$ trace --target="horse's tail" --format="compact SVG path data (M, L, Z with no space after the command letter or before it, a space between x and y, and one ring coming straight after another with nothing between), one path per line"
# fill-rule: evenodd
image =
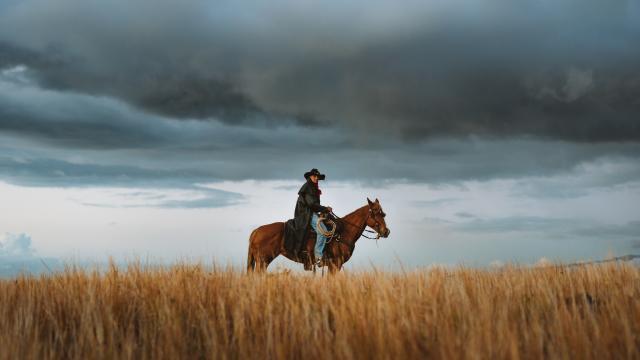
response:
M252 242L257 229L256 229L254 230L253 230L249 238L248 254L247 263L247 271L249 272L255 270L256 262L256 260L252 250Z

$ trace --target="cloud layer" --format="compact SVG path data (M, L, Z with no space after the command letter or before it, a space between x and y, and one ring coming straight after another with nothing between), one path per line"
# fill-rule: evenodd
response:
M34 80L32 70L24 66L17 66L0 72L0 150L0 176L8 182L33 186L144 186L190 188L196 183L226 180L299 178L313 164L327 172L330 180L353 180L365 182L410 181L445 183L496 178L531 177L583 171L584 166L597 166L604 162L615 168L596 178L585 178L586 181L614 184L636 179L640 171L635 159L640 152L640 145L635 143L601 143L595 144L540 140L535 138L488 139L480 137L468 137L464 139L433 139L427 142L405 142L371 135L369 141L362 142L332 128L263 125L239 126L216 121L180 120L147 113L114 98L41 88ZM551 185L541 180L529 185L523 192L532 192Z
M383 1L365 2L301 2L285 0L267 3L220 1L101 2L30 0L6 5L0 14L0 68L24 64L33 70L33 76L44 88L113 97L151 113L178 119L215 119L230 124L280 124L294 122L303 125L325 124L355 132L357 137L374 132L406 140L475 134L492 137L531 135L543 138L591 142L640 140L640 127L634 117L640 112L640 74L639 69L640 8L635 1L537 1L511 2L495 0L478 3L474 1L388 3Z

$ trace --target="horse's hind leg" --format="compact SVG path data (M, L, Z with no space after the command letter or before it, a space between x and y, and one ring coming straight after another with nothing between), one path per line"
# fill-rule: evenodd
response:
M258 229L254 229L250 235L249 240L248 250L247 263L247 272L250 272L255 270L256 266L256 253L255 248L257 240L256 241L256 236L258 232Z
M259 272L263 272L267 270L267 268L272 261L273 261L275 257L271 256L259 256L257 260L257 264L256 265L257 269Z
M250 237L249 244L249 251L247 261L247 271L255 270L261 272L265 271L270 263L281 253L283 245L283 227L282 223L273 223L275 224L264 225L253 231Z
M256 261L255 257L251 248L251 246L249 246L247 262L247 272L251 272L255 270L256 266Z

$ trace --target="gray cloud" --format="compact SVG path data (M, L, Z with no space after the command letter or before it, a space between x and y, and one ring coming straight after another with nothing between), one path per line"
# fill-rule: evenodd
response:
M206 188L201 186L184 186L179 189L180 191L189 190L192 194L186 197L183 194L181 198L171 197L163 193L163 189L148 190L142 191L126 192L118 195L115 202L110 203L104 202L93 202L79 201L83 205L99 207L136 208L148 207L176 209L200 209L221 207L238 204L245 201L245 197L237 193L215 189Z
M595 187L604 187L634 182L640 166L632 156L638 151L634 145L585 145L518 140L486 142L480 140L463 142L450 140L397 148L384 148L376 150L336 148L326 149L314 146L296 147L282 137L283 144L250 148L180 148L180 146L145 150L92 151L50 147L0 136L4 143L0 157L0 178L13 183L34 186L165 186L173 187L224 180L265 179L302 179L302 174L313 166L328 174L328 181L352 181L383 185L388 182L424 182L432 184L453 184L471 180L482 181L499 178L520 178L524 180L513 190L514 195L537 196L553 196L557 192L579 194ZM608 161L618 167L622 173L609 176ZM545 179L545 176L567 175L568 180ZM592 170L583 171L584 164L591 164ZM579 175L591 180L581 180ZM417 205L430 206L426 203Z
M571 218L553 218L533 216L514 216L498 218L484 219L473 216L466 220L451 225L453 229L474 234L488 233L495 234L512 234L545 236L550 240L577 239L595 239L605 242L610 240L626 242L629 249L634 248L634 244L640 235L640 221L633 221L622 224L607 224L591 220Z
M309 130L288 125L272 127L258 125L229 127L217 121L205 123L188 119L178 122L171 118L149 114L110 97L43 89L34 82L32 69L22 66L0 69L0 131L19 137L33 138L59 147L104 150L127 149L157 149L168 148L187 151L197 149L211 151L229 148L253 148L281 144L284 137L290 138L285 143L292 147L310 145L335 146L345 141L345 137L324 129Z
M441 199L427 200L419 200L413 201L410 203L414 206L419 207L437 207L442 205L447 204L458 202L462 200L463 199L453 198L439 198Z
M515 216L509 217L490 219L473 218L469 221L457 223L455 227L459 230L475 233L484 232L494 233L515 232L547 232L552 229L556 236L560 233L566 236L565 232L569 231L573 232L580 231L585 228L592 228L592 224L590 221L574 219L558 218L551 218L532 216Z
M231 124L280 123L296 119L303 124L327 124L354 131L362 139L375 132L407 140L473 134L500 137L529 134L545 138L595 142L610 141L638 141L640 132L635 118L640 109L639 48L635 45L640 37L640 10L634 1L616 1L605 4L597 1L514 2L492 1L481 5L471 2L389 4L383 1L346 3L333 2L302 5L291 1L278 1L269 5L256 2L124 2L89 4L73 0L58 1L30 0L5 7L0 14L1 65L27 64L43 86L68 91L113 96L153 113L179 118L217 119Z
M24 158L0 157L0 174L4 179L14 183L30 186L72 186L76 187L89 186L139 186L143 185L168 186L184 184L180 179L188 179L188 181L207 180L213 180L205 172L177 170L146 169L141 167L76 163L48 158Z
M566 257L581 258L576 254L583 253L586 259L586 252L598 247L611 252L614 248L617 255L624 255L637 253L640 234L640 221L632 221L625 223L614 224L597 221L574 218L551 218L531 216L511 216L502 218L484 219L474 218L467 221L448 225L454 229L476 236L487 236L495 238L507 238L526 243L527 239L534 239L539 247L545 247L544 243L555 243L559 241L565 245L557 249L553 254L558 257ZM531 247L532 252L536 252L536 245L531 243L525 246Z
M380 2L354 19L362 8L353 4L321 9L305 8L283 0L281 8L251 3L188 4L177 9L168 1L157 4L88 5L71 0L53 4L44 0L31 0L7 5L0 14L0 34L0 178L13 183L34 186L146 186L189 189L196 183L224 180L298 178L312 166L329 173L329 179L377 183L412 181L442 184L499 178L527 178L514 193L527 196L581 197L594 187L629 183L638 179L640 145L634 141L637 125L627 113L636 107L637 73L632 64L637 50L624 44L638 32L636 7L617 12L623 3L600 10L595 2L584 3L582 22L570 22L554 37L548 34L573 17L566 2L554 3L557 18L552 18L535 4L488 6L468 14L447 5L422 5L414 3L406 9ZM597 20L609 31L597 38L581 31ZM572 187L546 176L586 174ZM592 108L598 100L609 115L602 117ZM601 167L596 175L584 171L585 165ZM566 50L565 40L575 35L576 45ZM606 163L618 166L615 171L606 170ZM567 140L598 140L594 144ZM318 22L318 12L326 15L324 22ZM139 11L116 11L130 6ZM174 206L201 206L198 202Z
M195 183L223 180L299 178L309 167L318 167L329 174L329 180L351 180L382 184L388 181L416 181L440 184L472 180L530 177L538 178L515 190L522 193L585 192L582 187L605 186L633 181L639 177L637 157L640 152L640 145L633 143L606 143L590 144L559 141L543 141L531 138L490 139L475 137L460 139L433 139L427 142L404 143L396 139L372 136L373 144L360 142L333 128L286 126L237 126L214 121L205 122L192 120L176 121L169 118L149 114L111 98L42 89L32 82L28 68L11 68L0 74L0 177L10 182L34 186L142 186L191 186ZM550 175L582 173L586 175L574 190L543 177ZM590 167L605 166L596 177L584 170Z
M640 168L637 161L637 157L625 158L614 156L612 157L603 157L590 162L577 165L572 172L556 177L534 176L517 182L512 190L510 195L526 197L566 199L584 196L595 190L606 188L610 190L619 186L626 186L640 179Z

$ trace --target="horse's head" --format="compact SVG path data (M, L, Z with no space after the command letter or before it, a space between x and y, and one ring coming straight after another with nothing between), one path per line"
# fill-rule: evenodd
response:
M378 199L372 201L367 198L368 203L369 207L369 215L367 219L367 225L375 230L378 234L380 236L385 238L389 236L390 231L387 227L384 219L386 215L383 210L380 204Z

